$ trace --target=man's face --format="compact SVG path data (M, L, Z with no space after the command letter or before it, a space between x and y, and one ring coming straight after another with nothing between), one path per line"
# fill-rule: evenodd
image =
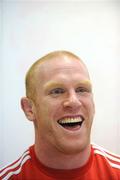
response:
M94 114L94 106L92 93L92 89L88 74L86 69L80 61L75 59L75 61L69 58L59 59L55 59L47 61L40 65L40 72L38 72L36 82L36 87L35 110L35 128L37 140L41 144L47 144L47 148L52 148L67 154L77 153L85 149L85 147L89 144L91 127Z

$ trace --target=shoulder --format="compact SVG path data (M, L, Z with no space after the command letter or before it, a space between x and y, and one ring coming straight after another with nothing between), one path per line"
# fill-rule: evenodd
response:
M26 150L20 158L12 163L6 166L1 169L0 170L0 178L3 179L7 179L5 180L9 179L12 175L16 175L20 173L22 169L24 164L30 159L31 159L30 153L29 149L27 150Z
M92 142L92 147L94 155L99 158L99 157L104 160L113 168L120 170L120 155L115 154L109 151L104 148L93 143Z

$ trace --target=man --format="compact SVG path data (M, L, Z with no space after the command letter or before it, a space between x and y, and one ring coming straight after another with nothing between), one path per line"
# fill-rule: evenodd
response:
M22 157L2 170L0 172L1 179L11 179L34 180L38 179L43 180L105 180L120 179L120 156L114 155L108 152L102 148L96 145L91 145L90 140L91 127L95 111L92 90L92 86L87 68L80 58L70 52L64 51L55 51L43 57L33 64L26 76L26 97L21 98L21 106L27 118L33 122L35 131L35 144L28 149L22 156Z

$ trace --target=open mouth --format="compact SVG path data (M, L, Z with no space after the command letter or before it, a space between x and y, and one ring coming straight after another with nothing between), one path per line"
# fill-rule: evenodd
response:
M85 119L81 116L77 116L79 117L69 117L62 119L61 119L57 122L63 127L70 130L75 129L76 130L81 127L84 120Z

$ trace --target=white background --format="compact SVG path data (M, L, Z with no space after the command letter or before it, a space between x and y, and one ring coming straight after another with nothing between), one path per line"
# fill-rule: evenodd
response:
M24 80L25 74L27 70L33 62L42 56L51 51L60 49L69 50L81 57L85 62L89 69L93 83L96 108L96 114L94 120L92 135L92 141L107 148L115 153L120 154L120 3L117 1L98 1L100 0L92 1L42 1L32 1L4 0L0 2L0 82L0 167L16 159L30 145L34 143L34 134L32 122L27 121L20 107L20 98L25 95Z

